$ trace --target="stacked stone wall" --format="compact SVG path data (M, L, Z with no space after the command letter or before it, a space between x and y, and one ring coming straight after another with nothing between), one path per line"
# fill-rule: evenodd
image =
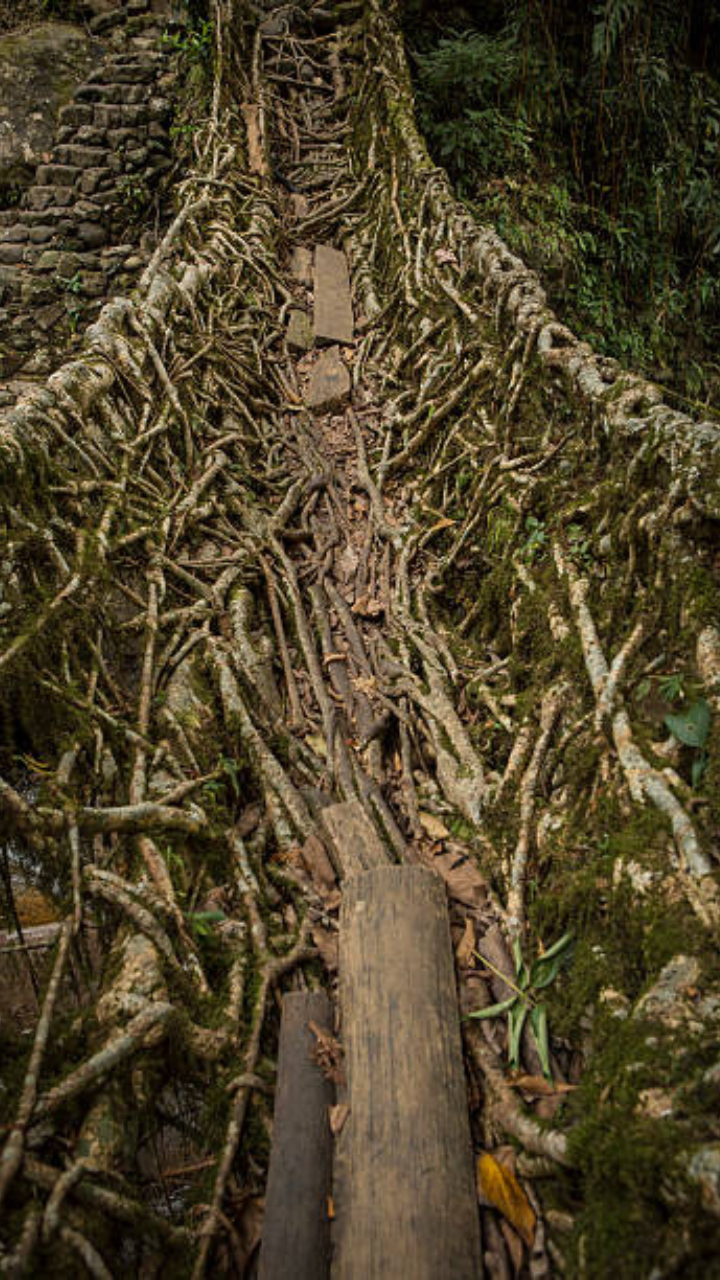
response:
M105 45L98 64L60 113L53 149L37 170L18 207L0 211L0 380L0 404L12 404L22 389L22 380L47 375L70 338L94 318L106 297L129 289L152 247L152 233L133 237L128 231L140 210L151 201L164 172L170 167L170 132L176 71L172 51L163 39L168 14L149 11L147 0L131 0L120 9L100 14L90 23L91 30Z

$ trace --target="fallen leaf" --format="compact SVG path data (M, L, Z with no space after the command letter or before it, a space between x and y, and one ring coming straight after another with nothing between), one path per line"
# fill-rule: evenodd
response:
M456 947L456 960L459 968L464 969L470 967L473 961L476 943L475 931L475 927L473 919L468 917L465 922L464 931Z
M535 1214L521 1186L512 1171L501 1166L490 1153L483 1153L478 1160L477 1167L478 1187L486 1199L497 1208L518 1232L528 1247L532 1247L535 1229Z
M329 1122L332 1133L336 1137L340 1134L350 1113L350 1108L348 1103L339 1103L328 1108Z
M334 1200L332 1196L328 1196L327 1201L327 1207L328 1217L330 1221L334 1220L335 1216Z
M311 734L306 737L305 741L319 758L323 760L327 760L327 744L324 736L319 734Z
M522 1074L524 1075L514 1076L509 1079L511 1086L541 1097L553 1096L574 1091L578 1086L561 1082L551 1082L539 1075Z
M354 615L373 619L383 614L385 610L384 604L379 600L373 597L363 596L353 604L351 611Z
M302 863L314 882L323 890L331 891L335 889L337 882L336 874L324 845L318 836L311 834L307 838L300 851L300 858Z
M263 815L263 806L258 803L252 803L243 809L235 825L235 830L238 836L243 839L252 833L258 827Z
M456 522L455 520L448 518L443 518L436 522L427 532L428 537L433 534L446 528L453 526Z
M309 1029L315 1037L316 1043L312 1056L319 1066L325 1078L339 1086L343 1086L347 1083L342 1063L343 1055L343 1050L338 1039L311 1020L307 1023Z
M337 934L327 929L322 924L314 924L312 931L313 941L328 972L335 973L339 968L338 938Z
M419 820L424 830L429 837L434 840L442 840L450 837L450 832L443 822L435 815L426 811L419 811Z
M468 907L479 907L487 901L487 882L469 858L458 864L457 857L457 846L444 849L439 845L433 850L429 850L421 840L416 847L420 860L437 872L445 880L450 896Z

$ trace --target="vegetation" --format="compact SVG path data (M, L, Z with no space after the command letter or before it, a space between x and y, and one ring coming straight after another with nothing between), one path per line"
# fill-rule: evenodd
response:
M581 336L694 402L720 404L720 365L716 355L720 326L720 80L714 54L720 34L719 0L677 6L666 0L571 0L566 4L539 4L532 0L500 0L441 9L422 0L406 5L406 28L412 44L420 121L434 154L480 217L493 223L505 240L540 272L553 304Z

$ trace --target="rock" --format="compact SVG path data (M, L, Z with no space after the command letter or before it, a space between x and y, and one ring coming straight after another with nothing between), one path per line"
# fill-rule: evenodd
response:
M56 147L57 160L62 164L70 165L80 169L84 169L101 166L105 158L105 149L101 147L93 147L75 144L69 144Z
M715 1216L720 1216L720 1143L710 1143L700 1148L691 1159L688 1169L688 1177L699 1185L704 1207Z
M290 263L290 270L293 277L301 283L306 284L311 284L313 277L313 259L312 250L305 246L295 246L292 251Z
M658 1020L666 1027L675 1028L685 1025L694 1018L696 1006L693 1002L696 995L700 971L699 961L693 956L676 955L665 965L653 986L645 993L636 1006L635 1016Z
M340 356L339 346L333 346L322 352L312 369L305 399L308 407L317 412L323 412L340 407L349 399L351 387L350 375Z
M56 228L52 225L45 225L41 224L33 227L29 230L29 239L32 244L44 244L51 240L56 233Z
M75 166L56 164L43 164L38 167L36 174L36 183L41 186L52 186L56 185L67 186L74 186L82 171Z
M0 189L19 185L29 185L36 167L51 149L60 109L67 105L97 57L97 45L79 27L63 22L43 22L24 31L7 33L0 37Z
M89 222L81 222L78 227L78 236L82 240L83 244L90 248L98 248L102 246L106 243L108 236L104 228L96 224Z
M318 245L315 250L314 277L314 331L316 341L347 344L353 342L353 321L348 268L345 254L327 245Z
M289 347L296 350L306 351L311 349L313 345L313 338L312 327L309 317L305 311L298 308L290 311L287 335L287 342Z
M23 225L18 223L3 230L1 239L6 243L22 243L27 241L29 234L28 229Z
M22 263L25 259L25 247L21 244L4 244L0 243L0 264L7 265L16 265Z

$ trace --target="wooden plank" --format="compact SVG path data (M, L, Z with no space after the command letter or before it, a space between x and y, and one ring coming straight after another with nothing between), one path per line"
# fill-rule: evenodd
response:
M340 877L354 875L375 867L388 866L390 859L387 850L378 835L374 826L358 800L329 805L321 811L320 822L329 843L331 858Z
M348 344L353 341L353 321L349 275L345 254L328 245L317 245L315 251L314 274L314 330L316 341L321 342Z
M475 1280L482 1275L479 1220L445 888L433 872L418 867L390 866L350 878L344 887L340 937L341 1006L350 1113L336 1144L334 1198L335 1212L333 1280Z
M310 1280L322 1280L329 1275L330 1231L328 1200L330 1191L333 1141L327 1111L333 1100L333 1087L323 1074L313 1054L317 1042L309 1026L310 1022L327 1031L332 1031L332 1005L324 992L291 992L283 998L272 1151L266 1194L264 1225L258 1272L259 1280Z

